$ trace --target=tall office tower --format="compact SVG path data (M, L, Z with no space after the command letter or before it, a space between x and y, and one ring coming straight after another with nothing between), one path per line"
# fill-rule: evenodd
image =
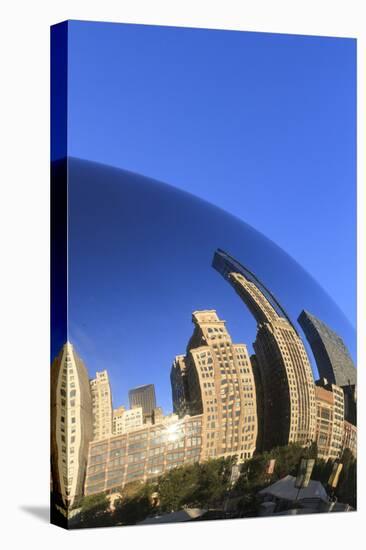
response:
M354 425L355 427L357 424L357 385L348 385L346 386L341 386L344 393L345 407L345 420Z
M215 310L195 311L192 316L195 328L187 347L187 356L177 356L172 366L171 377L174 408L181 416L185 414L194 415L203 414L202 445L201 459L205 460L212 457L237 455L239 462L251 457L256 449L257 429L256 391L250 359L245 344L233 344L225 325L225 321L219 319Z
M112 426L112 400L111 391L108 374L106 370L96 373L96 378L90 381L90 385L92 398L93 416L93 439L96 440L103 439L111 435L113 431Z
M138 407L142 407L144 418L145 420L151 417L153 411L156 407L155 389L153 384L147 384L149 385L144 385L134 388L129 391L129 398L130 408Z
M187 373L185 355L180 355L175 358L172 366L170 376L172 392L173 410L180 418L191 412L192 408L188 394L189 389L187 385Z
M71 344L67 342L53 362L51 368L51 471L53 486L53 493L55 501L69 509L83 494L83 488L88 452L89 442L92 438L92 408L88 374L86 368Z
M340 386L356 385L357 372L351 357L341 337L332 330L323 322L313 315L303 310L299 316L298 321L304 332L313 352L317 365L320 377L325 378L331 383Z
M334 460L340 458L343 449L344 429L344 396L341 388L333 384L329 384L326 379L317 380L315 390L317 410L317 421L316 438L318 450L318 457L327 460L330 458Z
M285 445L292 442L305 446L315 440L316 417L315 387L309 360L303 343L287 314L269 290L248 270L237 261L219 249L214 256L213 267L231 284L257 321L257 335L253 345L262 383L263 401L262 449L268 450L278 445Z
M251 354L250 358L254 377L254 381L256 390L257 420L258 424L258 430L256 447L259 450L263 448L263 435L264 414L265 406L264 408L263 385L261 375L261 371L255 354Z

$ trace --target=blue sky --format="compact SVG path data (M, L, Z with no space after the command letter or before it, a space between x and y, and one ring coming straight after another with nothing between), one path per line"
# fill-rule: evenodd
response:
M279 244L319 281L355 324L355 311L356 89L356 41L351 39L129 25L72 21L69 25L69 155L107 163L161 180L210 201L249 223Z
M69 22L68 83L68 155L108 164L155 178L206 200L245 221L278 244L314 277L341 308L351 323L355 325L355 64L356 42L351 39L342 39L82 22ZM124 248L127 226L113 218L117 237L109 240L115 245L95 246L87 240L110 231L111 215L105 207L99 208L100 197L88 207L95 213L82 247L76 236L82 230L75 222L74 271L71 275L75 298L74 317L70 321L80 351L92 375L96 369L106 368L110 371L117 403L126 401L127 389L133 385L156 382L159 402L169 409L169 371L173 354L182 353L192 331L190 313L199 299L195 288L196 301L183 310L190 297L187 288L179 299L180 309L169 308L170 296L166 295L164 305L169 313L169 346L158 348L157 339L167 331L165 312L147 312L142 323L143 304L134 303L126 297L112 298L108 293L123 288L123 264L115 265L115 255ZM243 307L227 294L231 290L212 279L214 293L236 341L251 344L256 334L239 322ZM145 365L143 348L133 355L126 344L131 337L138 348L138 333L133 333L135 326L147 336L146 346L153 361ZM196 307L216 307L206 291L206 301ZM332 325L332 317L324 307L320 314ZM109 254L111 263L105 270L100 266ZM161 248L174 250L172 238ZM214 277L207 262L207 277ZM83 209L84 201L79 198L79 209ZM289 282L283 280L280 292ZM294 314L302 303L299 299ZM153 261L150 251L145 254ZM94 224L97 232L92 236ZM141 231L148 234L146 226Z

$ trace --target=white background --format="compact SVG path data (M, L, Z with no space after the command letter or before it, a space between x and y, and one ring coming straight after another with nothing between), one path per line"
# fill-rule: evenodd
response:
M6 539L4 548L92 548L133 546L138 547L180 548L244 546L294 548L358 548L364 545L365 491L363 419L365 411L364 383L365 343L365 320L364 263L365 233L364 206L365 96L365 71L366 17L362 12L363 1L293 0L219 1L89 0L55 1L25 0L2 3L1 32L0 126L2 135L0 188L1 260L0 276L1 346L1 384L0 388L1 422L1 494L0 537ZM238 520L167 526L114 528L66 532L47 523L49 468L48 411L49 397L49 25L66 19L81 19L203 27L354 37L358 38L359 97L359 197L359 262L359 354L358 358L360 443L359 448L359 512L352 514L333 514L288 518Z

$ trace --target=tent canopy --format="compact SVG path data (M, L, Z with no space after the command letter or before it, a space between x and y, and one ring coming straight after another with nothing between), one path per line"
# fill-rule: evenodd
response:
M291 501L297 500L312 499L319 499L325 502L329 500L326 491L321 483L318 481L310 480L308 487L299 490L295 486L295 477L288 475L287 476L258 492L262 497L269 496L279 499Z

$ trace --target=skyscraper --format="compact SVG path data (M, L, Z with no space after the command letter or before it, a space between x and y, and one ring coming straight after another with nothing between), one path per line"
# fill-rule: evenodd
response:
M231 284L253 315L257 322L257 335L253 345L262 387L263 402L262 445L264 449L270 449L275 446L294 442L305 446L315 440L316 416L315 389L310 363L302 341L287 314L271 292L249 271L237 261L219 249L214 256L213 267Z
M357 430L356 426L349 422L345 420L344 424L343 445L343 449L349 449L355 458L357 455Z
M129 390L129 398L130 408L138 407L142 407L143 413L145 419L152 415L153 411L156 407L155 389L153 384L146 384Z
M106 370L96 373L96 378L90 381L92 399L93 417L93 439L96 440L102 439L111 435L113 431L112 420L113 420L112 397L108 374Z
M256 447L257 429L256 391L250 359L245 344L233 344L224 322L219 318L215 310L194 311L192 318L195 326L193 334L188 344L186 356L177 356L172 366L171 377L174 409L181 417L186 414L195 415L203 414L202 441L202 460L212 457L237 455L239 461L251 458Z
M340 458L343 449L344 427L344 395L341 388L333 384L329 384L326 379L317 380L315 389L317 409L317 423L316 438L318 449L318 457L327 460L330 458L334 460Z
M346 386L341 386L344 394L345 410L345 420L354 425L355 427L357 424L357 385L348 385Z
M170 377L172 391L173 411L182 418L187 414L194 414L194 408L189 396L189 389L187 383L187 364L185 355L179 355L175 357L171 370ZM196 408L199 410L200 407Z
M298 321L303 330L310 345L316 361L320 377L325 378L331 383L340 386L355 385L357 376L356 369L349 353L341 337L332 330L322 321L307 311L303 310L299 316Z
M51 471L54 497L59 503L67 508L73 505L75 501L83 495L83 488L88 452L89 442L92 438L92 408L88 374L86 368L71 344L67 342L53 362L51 368Z

